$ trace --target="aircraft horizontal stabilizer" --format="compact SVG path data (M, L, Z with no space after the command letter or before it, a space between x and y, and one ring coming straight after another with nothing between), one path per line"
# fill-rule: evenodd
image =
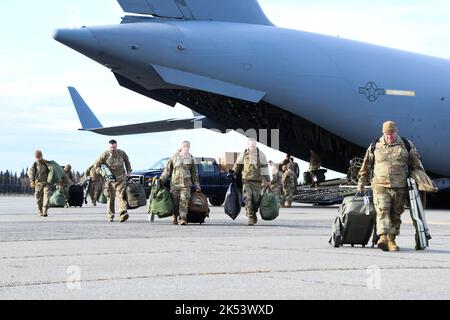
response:
M163 79L167 83L181 86L199 90L235 98L256 103L260 102L262 98L266 95L266 93L258 90L252 89L210 78L191 73L157 65L152 65L156 71Z
M222 132L226 132L222 126L207 118L206 117L194 112L194 116L192 118L180 119L172 119L150 122L111 127L103 127L95 115L74 87L69 87L69 91L81 123L82 127L81 131L87 131L108 136L117 136L150 133L165 132L179 130L200 129L198 128L215 129Z
M273 25L265 15L257 0L161 0L118 0L118 1L124 12L169 18L191 20L201 20L230 22L256 24L263 25Z

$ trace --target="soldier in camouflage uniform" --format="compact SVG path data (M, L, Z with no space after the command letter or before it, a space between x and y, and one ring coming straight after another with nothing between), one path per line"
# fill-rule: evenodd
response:
M421 169L422 165L418 152L412 143L408 141L411 148L409 153L402 138L398 137L396 124L391 121L383 123L383 135L375 144L370 146L367 151L359 175L358 191L363 193L365 184L367 185L372 173L373 175L371 183L374 199L374 203L377 214L377 233L380 237L377 246L384 251L397 251L400 249L395 242L396 236L400 234L401 215L404 211L405 202L408 196L407 183L407 179L409 172L409 168L414 169Z
M69 190L71 186L75 183L75 180L71 172L72 168L70 164L69 164L64 167L64 176L58 187L63 191L65 199L65 203L66 203L65 207L69 207L68 200L69 202Z
M240 154L234 166L233 171L242 173L244 199L246 212L248 219L248 225L253 227L257 222L257 213L260 205L262 192L262 185L264 182L264 187L270 187L270 179L268 166L266 158L263 152L258 149L256 140L250 139L248 144L248 148L244 152Z
M35 151L35 158L36 160L30 168L28 174L29 179L31 188L35 188L35 195L37 203L38 211L38 215L44 217L48 216L49 201L50 195L49 185L47 184L47 180L49 172L47 165L47 161L43 159L43 155L41 151Z
M164 171L161 177L161 183L164 184L170 179L170 188L171 198L174 205L174 210L172 223L178 226L178 217L180 220L180 225L187 225L187 218L189 203L191 195L191 186L194 185L197 191L201 191L196 163L194 158L190 153L190 142L184 141L181 146L181 147L168 162Z
M102 177L97 172L93 164L85 171L84 177L85 175L85 178L90 179L89 189L87 191L91 199L93 206L97 206L97 200L99 196L99 192L101 191Z
M294 172L294 166L291 162L290 164L288 164L284 173L283 174L282 178L283 196L283 204L282 202L283 207L290 208L292 207L292 200L295 190L296 182L295 184L296 179L296 175Z
M280 208L282 205L282 173L279 169L279 165L273 163L272 167L272 171L271 190L276 194L279 204Z
M319 156L315 151L311 149L310 152L310 163L308 171L309 171L311 177L312 183L312 185L315 185L315 181L319 180L318 179L316 174L317 173L315 172L321 168L321 160Z
M124 198L124 193L125 193L127 177L131 175L132 170L128 155L124 151L117 149L117 141L111 140L109 143L109 150L101 154L94 165L95 170L100 171L101 165L107 165L112 173L116 178L116 182L109 181L106 177L105 180L104 193L107 198L108 215L110 223L114 221L115 211L115 200L118 200L120 215L120 223L124 222L128 220L129 216L127 212L127 202Z

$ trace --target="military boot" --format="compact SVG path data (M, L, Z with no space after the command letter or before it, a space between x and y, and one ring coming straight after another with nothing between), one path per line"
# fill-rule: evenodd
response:
M180 218L180 223L183 227L184 226L188 224L186 218Z
M97 205L96 201L93 201L93 206L96 207Z
M388 247L389 251L399 251L400 249L396 243L395 240L396 239L396 235L389 235L388 238Z
M126 222L129 218L129 216L127 212L123 212L120 216L120 223L122 223Z
M174 215L172 217L172 224L174 225L178 225L178 217Z
M114 223L114 214L108 214L108 221L112 223L113 221Z
M249 217L248 221L248 225L251 226L255 225L257 223L257 219L256 215L251 216L253 217Z
M388 240L386 235L384 234L379 236L381 237L380 238L377 244L378 248L379 248L384 251L389 251L388 244Z
M43 213L42 208L38 208L38 216L42 217L43 215Z

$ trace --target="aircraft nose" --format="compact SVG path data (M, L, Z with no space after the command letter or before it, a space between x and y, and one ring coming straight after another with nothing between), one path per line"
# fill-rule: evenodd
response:
M93 58L97 57L100 53L100 49L99 44L97 40L89 29L85 27L78 29L59 29L54 32L53 38L57 41L87 56Z

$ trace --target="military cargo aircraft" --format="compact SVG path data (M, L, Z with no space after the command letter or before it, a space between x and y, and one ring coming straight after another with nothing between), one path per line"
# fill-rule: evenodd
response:
M104 129L88 112L81 115L84 130L110 135L143 133L182 128L194 128L199 119L204 121L203 128L228 129L279 129L279 150L308 161L311 149L316 150L322 159L322 166L337 171L346 172L350 160L356 155L363 154L370 142L381 136L381 125L386 119L398 122L400 135L413 141L421 154L424 165L442 190L450 187L450 167L447 163L450 151L450 96L450 61L442 59L329 36L276 27L267 18L256 0L117 0L126 14L119 25L87 27L76 29L58 29L54 35L55 39L110 69L121 86L173 107L179 102L197 113L192 119L141 124ZM269 137L265 144L273 146Z

